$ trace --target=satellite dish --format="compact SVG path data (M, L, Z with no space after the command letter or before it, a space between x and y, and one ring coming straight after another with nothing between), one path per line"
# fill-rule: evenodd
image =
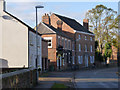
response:
M1 17L4 19L11 20L13 19L9 16L5 15Z

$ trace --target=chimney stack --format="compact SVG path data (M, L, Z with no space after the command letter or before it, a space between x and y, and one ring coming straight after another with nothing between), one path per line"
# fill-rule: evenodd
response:
M42 22L46 24L51 25L50 20L50 16L49 15L45 13L45 14L46 15L42 16Z
M83 19L83 26L87 29L89 30L89 19Z
M62 26L63 22L59 20L57 22L57 29L62 30Z

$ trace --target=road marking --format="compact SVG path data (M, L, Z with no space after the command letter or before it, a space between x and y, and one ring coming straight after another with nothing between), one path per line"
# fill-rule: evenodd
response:
M83 79L77 79L74 81L79 82L118 82L118 79L114 78L83 78L85 79L81 78Z

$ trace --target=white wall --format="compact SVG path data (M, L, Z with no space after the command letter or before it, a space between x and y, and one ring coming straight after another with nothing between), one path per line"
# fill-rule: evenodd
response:
M20 67L19 68L24 66L25 64L25 67L28 67L28 27L27 27L19 22L13 18L10 20L5 19L1 17L0 16L0 20L2 20L2 30L0 30L0 33L2 33L2 56L0 56L1 59L6 62L7 60L8 64L8 67L11 68L16 68ZM2 14L5 15L10 16L5 13ZM5 65L1 67L6 67L6 65Z
M29 32L29 67L32 68L36 68L36 57L37 59L36 52L36 34L34 32L30 31ZM38 67L42 68L42 59L41 46L41 38L38 34L38 65L37 63Z

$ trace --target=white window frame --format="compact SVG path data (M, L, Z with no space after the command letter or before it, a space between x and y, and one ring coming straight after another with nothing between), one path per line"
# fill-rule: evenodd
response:
M74 56L72 57L73 61L73 64L75 64Z
M52 37L44 37L45 40L51 40L51 46L48 46L48 48L52 48Z
M81 44L79 44L79 52L81 52Z
M79 41L81 39L81 35L79 33L78 37Z

